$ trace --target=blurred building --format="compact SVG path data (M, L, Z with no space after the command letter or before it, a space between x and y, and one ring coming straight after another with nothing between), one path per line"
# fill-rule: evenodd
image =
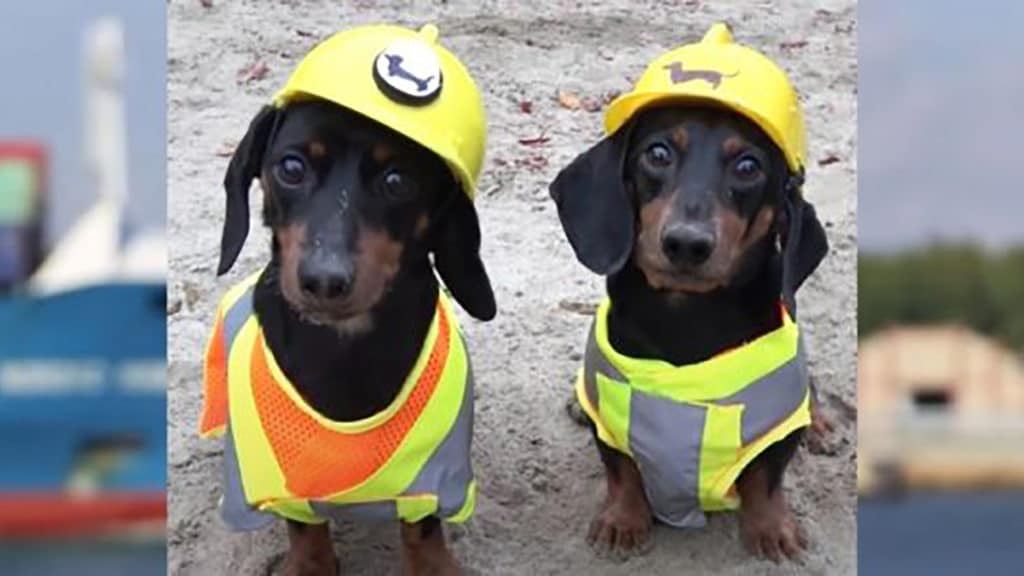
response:
M1024 375L1021 356L999 343L958 324L920 327L893 327L878 333L860 343L858 365L858 432L859 484L862 492L905 486L920 488L956 488L1024 485Z

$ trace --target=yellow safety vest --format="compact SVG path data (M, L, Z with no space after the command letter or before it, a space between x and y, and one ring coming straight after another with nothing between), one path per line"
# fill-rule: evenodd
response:
M636 461L654 514L665 523L680 527L702 527L705 523L705 511L736 509L740 503L733 485L742 471L756 456L797 429L810 425L808 374L798 326L782 306L783 324L778 328L746 344L696 364L676 366L661 360L631 358L614 351L608 338L607 323L610 301L604 300L597 312L575 390L583 408L595 423L600 440Z
M448 297L440 293L436 312L418 359L394 402L382 411L359 421L339 422L327 419L308 405L281 371L265 342L251 302L257 274L231 289L222 301L207 349L204 376L205 399L199 432L204 436L224 436L222 517L233 529L248 530L265 526L276 515L308 524L357 517L390 517L415 522L433 514L455 523L469 519L475 507L475 484L470 459L473 401L471 369Z

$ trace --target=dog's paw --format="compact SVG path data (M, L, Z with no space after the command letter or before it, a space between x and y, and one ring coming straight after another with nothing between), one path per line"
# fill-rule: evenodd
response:
M651 533L652 523L649 511L646 506L631 506L622 500L606 502L592 522L588 531L587 540L590 545L599 555L621 561L633 556L646 554L652 547Z
M809 451L813 454L835 455L838 449L833 437L836 426L831 416L817 401L811 404L811 424L805 436L805 443Z
M783 499L780 498L768 505L757 509L746 510L740 517L741 532L745 546L758 558L766 558L778 563L785 557L795 561L808 546L807 539L797 520Z
M583 409L575 393L573 393L570 398L568 398L565 404L566 413L573 422L580 426L587 426L590 421L586 413Z
M442 554L435 557L410 559L403 564L402 572L403 576L462 576L463 572L460 566L451 554L446 551Z
M336 576L340 574L340 561L335 557L325 558L316 558L302 557L292 554L288 554L280 563L282 566L281 574L284 576Z

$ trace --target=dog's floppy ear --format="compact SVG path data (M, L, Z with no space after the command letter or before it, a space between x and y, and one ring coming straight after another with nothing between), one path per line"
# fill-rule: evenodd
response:
M470 199L460 190L456 190L434 231L433 246L435 268L454 299L473 317L484 321L492 319L496 313L496 303L490 281L479 254L481 237L477 215Z
M782 231L783 263L782 293L784 301L794 318L796 317L796 293L802 284L814 271L828 252L827 236L812 204L803 199L802 194L797 186L787 186L784 197L785 227Z
M243 246L249 230L249 201L248 194L252 181L258 177L264 153L280 114L278 109L268 105L263 107L252 120L247 132L237 147L231 159L224 178L224 186L226 193L226 207L217 275L225 274L233 265Z
M561 171L549 187L550 194L556 204L560 220L567 237L579 261L593 272L603 275L613 274L622 268L632 251L634 231L634 212L624 184L624 168L631 124L629 124L580 155Z

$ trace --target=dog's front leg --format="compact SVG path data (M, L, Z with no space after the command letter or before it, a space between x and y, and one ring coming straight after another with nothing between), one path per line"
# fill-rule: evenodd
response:
M816 379L812 376L809 383L811 394L810 408L811 416L811 424L805 438L812 453L827 453L829 449L830 434L834 431L835 425L831 416L824 407L820 398Z
M401 522L402 557L403 575L408 576L455 576L461 574L459 566L447 548L441 522L437 517L432 516L415 523Z
M288 520L289 550L285 564L284 576L336 576L338 572L337 560L331 543L328 524L306 524Z
M652 523L652 513L645 494L639 470L633 460L605 445L594 433L594 437L606 472L607 490L605 499L590 526L587 537L588 542L599 552L621 557L648 552L650 545L650 534Z
M743 472L737 480L737 488L741 501L740 517L741 533L745 544L754 555L779 562L783 556L794 559L807 547L807 540L786 500L782 484L782 476L801 438L801 431L797 431L764 451Z

